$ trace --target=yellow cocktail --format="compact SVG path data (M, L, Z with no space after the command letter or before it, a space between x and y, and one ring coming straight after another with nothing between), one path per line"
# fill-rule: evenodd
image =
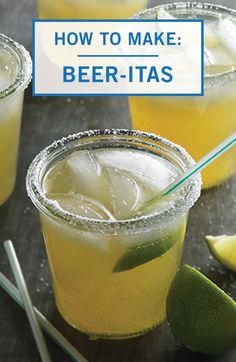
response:
M183 189L162 202L158 202L152 210L146 205L170 182L194 162L184 151L157 137L130 131L108 130L104 132L94 131L81 133L55 143L36 157L29 170L27 178L27 189L30 197L40 212L40 217L52 274L53 284L57 307L65 319L74 327L93 337L110 338L126 338L144 333L158 325L165 319L165 302L170 285L178 269L181 257L188 210L198 198L200 191L200 180L198 176Z
M147 0L118 0L114 1L110 0L44 0L38 0L38 14L41 19L109 19L116 19L123 18L125 19L131 17L136 13L141 10L145 8Z
M182 3L163 6L173 17L188 17L205 18L205 97L130 97L129 102L133 128L155 132L185 147L195 160L198 160L224 139L236 130L236 15L236 11L226 9L219 6L211 6L188 3ZM203 181L204 187L211 187L229 178L236 170L235 151L229 151L226 155L221 157L203 172ZM155 17L161 7L156 7L148 16ZM140 14L140 18L146 17L145 12Z
M31 61L28 52L20 45L5 36L0 34L0 205L4 203L10 195L15 185L17 158L20 132L22 108L23 102L24 90L27 86L31 77Z

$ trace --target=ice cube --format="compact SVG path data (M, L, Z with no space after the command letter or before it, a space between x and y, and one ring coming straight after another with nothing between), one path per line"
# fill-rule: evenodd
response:
M236 65L236 22L228 18L224 18L222 16L219 22L219 28L218 32L224 46L228 51L234 64Z
M214 57L213 59L212 54L206 47L204 50L204 65L205 67L214 64Z
M99 161L95 155L92 151L85 150L78 151L70 156L66 162L71 174L74 178L76 183L76 189L78 193L92 198L98 200L103 204L108 207L110 206L107 200L107 189L106 180L103 173L103 168Z
M101 164L107 167L114 167L117 169L126 171L130 175L135 179L138 184L142 183L143 187L147 188L147 191L153 194L153 192L155 193L166 186L177 176L178 172L176 168L163 158L159 158L154 155L125 149L126 150L112 150L112 152L106 151L100 151L96 153L97 157Z
M132 214L135 211L143 204L144 195L143 191L138 184L131 174L124 170L120 170L116 168L107 167L106 172L108 181L109 193L114 214L116 218L120 220L128 219Z
M57 207L59 207L68 212L79 216L84 217L95 220L105 220L114 219L112 215L110 215L109 211L105 209L103 205L96 201L78 194L60 194L62 193L54 194L53 193L46 196L53 201ZM82 243L88 246L99 248L103 252L110 253L110 237L104 233L95 232L92 230L91 232L86 230L86 231L76 228L71 227L71 225L60 224L60 227L57 223L58 233L60 229L64 236L65 231L71 241L78 243Z
M0 53L0 91L3 91L9 87L14 81L17 75L18 69L18 67L15 60L13 56L10 52L8 52L1 48Z
M97 200L93 200L82 195L73 193L65 194L58 193L47 194L47 197L57 202L60 207L64 210L75 215L88 218L100 220L106 220L110 219L114 220L113 215L101 204Z
M211 22L206 26L205 33L205 48L204 52L205 60L205 72L206 76L212 76L225 73L234 70L236 66L236 48L235 44L236 38L236 26L231 20L226 18L220 17L218 21Z
M221 41L219 36L218 33L219 21L217 20L206 20L204 24L204 35L205 33L204 40L204 46L209 49L214 47L218 45Z
M136 215L138 211L158 194L160 189L166 185L166 178L170 178L170 172L163 163L161 168L157 159L153 160L151 156L143 155L141 157L145 159L145 162L142 158L143 162L135 163L132 157L127 157L126 160L123 158L122 168L113 167L106 167L104 172L106 173L109 192L113 213L117 219L126 219L131 218ZM133 167L130 167L130 160L132 163ZM124 168L126 163L127 170ZM121 164L117 163L117 164L121 167ZM131 153L133 157L135 155ZM139 162L140 158L138 158Z
M64 194L63 193L67 194L70 192L75 192L76 190L76 186L75 179L71 173L67 172L67 167L66 163L61 163L56 165L54 169L50 170L48 174L46 175L45 180L43 185L43 189L46 194L60 193Z

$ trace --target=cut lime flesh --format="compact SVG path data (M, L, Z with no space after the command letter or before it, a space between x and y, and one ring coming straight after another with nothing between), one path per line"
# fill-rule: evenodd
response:
M228 269L232 271L236 272L236 235L230 236L224 235L220 235L222 236L206 236L206 238L207 244L211 253L219 263Z

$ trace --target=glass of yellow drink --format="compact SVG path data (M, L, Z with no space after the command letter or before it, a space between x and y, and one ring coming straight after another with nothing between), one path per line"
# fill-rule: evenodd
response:
M165 301L169 287L180 263L188 211L200 195L200 176L196 176L181 189L149 210L148 204L160 191L164 187L193 164L191 157L181 148L155 135L125 130L108 130L104 131L89 131L76 134L55 142L36 156L29 169L27 177L27 189L29 196L39 211L43 233L51 269L56 304L61 314L69 324L92 337L109 338L126 338L142 334L160 324L165 318Z
M31 60L29 54L23 46L15 42L11 39L1 34L0 35L0 205L2 205L8 198L13 190L15 184L17 160L21 121L24 91L31 79Z
M129 103L133 128L157 133L181 145L197 160L201 158L224 139L236 130L236 11L215 5L185 2L159 6L138 15L139 18L155 18L161 10L162 15L166 10L165 17L184 18L197 18L205 20L205 97L129 97ZM215 186L228 178L236 171L235 151L231 150L202 172L204 188Z
M46 0L37 0L39 17L42 19L117 19L128 18L132 16L137 12L145 8L148 0L118 0L114 1L110 0Z

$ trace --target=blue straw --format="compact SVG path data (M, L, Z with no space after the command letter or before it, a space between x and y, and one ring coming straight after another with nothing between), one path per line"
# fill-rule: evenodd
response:
M199 161L185 173L179 177L172 183L164 189L161 192L157 197L169 195L170 194L174 191L178 189L187 181L197 173L201 171L214 161L214 160L220 156L233 146L236 142L236 132L235 132L221 143L217 146Z

